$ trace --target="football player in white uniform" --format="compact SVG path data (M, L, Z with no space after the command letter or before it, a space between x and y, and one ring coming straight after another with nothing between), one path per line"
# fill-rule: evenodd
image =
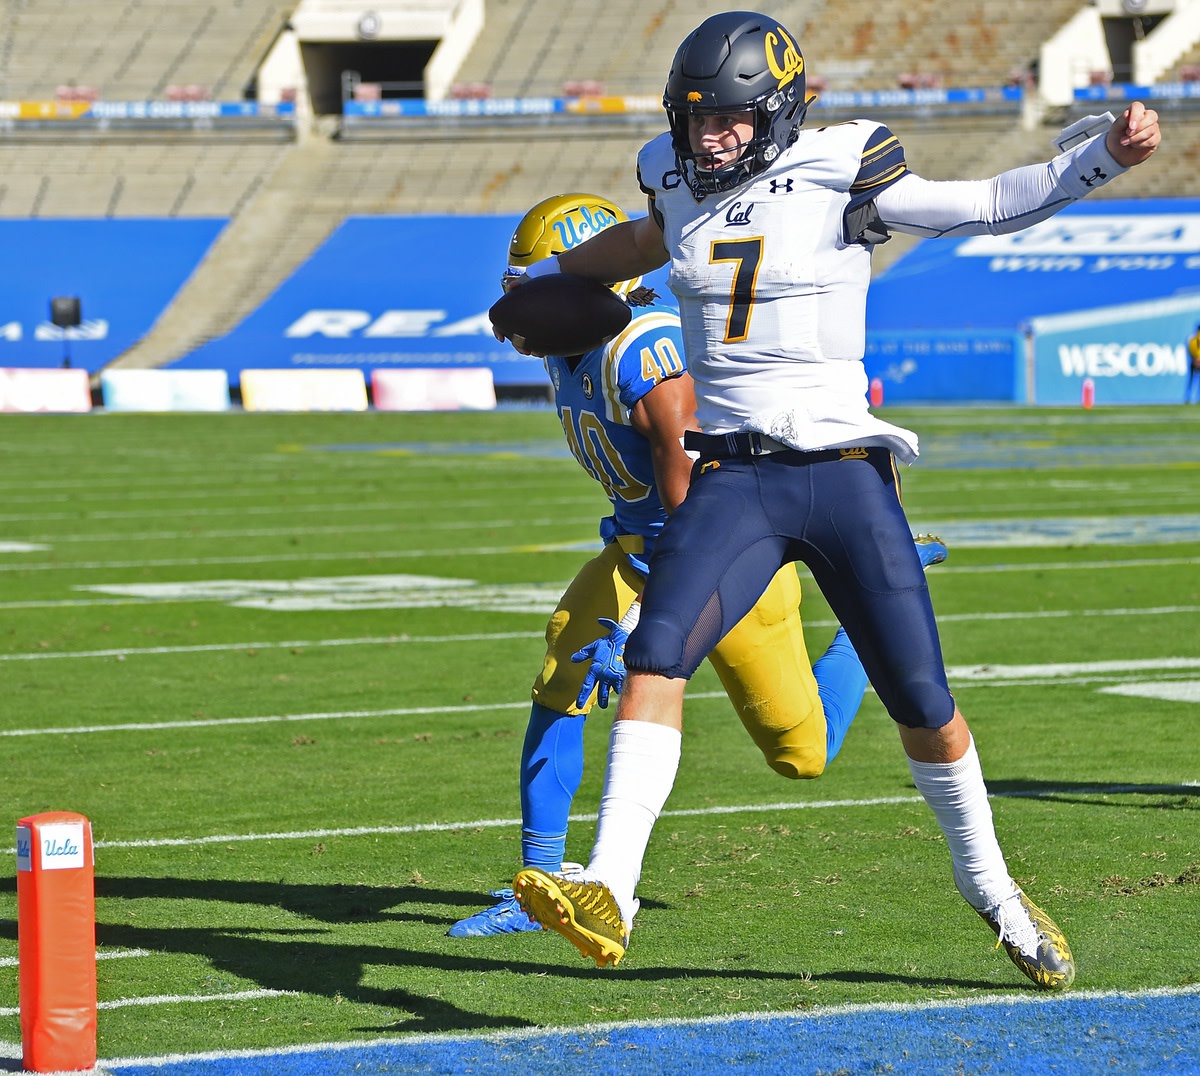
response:
M607 707L610 690L621 690L623 649L637 612L649 560L668 514L684 497L692 464L681 444L685 429L694 427L695 398L684 360L677 310L656 302L636 278L616 287L634 308L630 324L613 339L581 355L545 357L557 412L573 456L607 493L612 512L600 521L601 552L581 568L548 621L545 658L532 690L532 706L520 763L523 865L555 873L562 868L571 805L583 773L583 722L595 703ZM800 613L800 585L793 565L781 566L750 613L714 647L710 660L746 728L773 770L791 779L816 778L837 753L866 691L866 674L844 631L839 629L825 654L810 668ZM618 206L594 194L572 193L545 198L523 216L510 240L508 277L520 275L531 262L568 249L628 218ZM450 937L475 937L541 929L518 905L510 889L495 890L496 903L451 925ZM925 535L915 543L924 564L945 559L945 545Z
M1105 130L1040 165L1016 168L986 181L930 182L910 172L899 140L882 124L862 120L824 127L802 127L807 105L803 57L793 35L766 15L740 11L713 15L687 37L676 52L663 96L671 130L644 146L637 161L650 215L610 229L564 255L529 267L530 277L562 270L609 281L626 279L670 262L670 285L679 300L688 363L695 381L701 433L686 440L701 455L686 500L668 522L653 559L639 625L627 642L628 673L614 725L595 845L586 872L572 879L533 870L519 872L513 885L525 910L603 966L625 955L643 855L678 768L684 684L717 638L743 615L782 563L806 562L862 659L874 688L895 721L916 783L947 839L956 887L993 930L1015 965L1041 989L1064 989L1074 980L1074 958L1060 929L1013 881L998 843L973 739L948 687L931 601L899 500L893 459L909 462L917 455L917 437L869 414L863 358L871 247L896 230L927 237L1014 232L1042 220L1150 157L1161 141L1157 114L1135 101Z

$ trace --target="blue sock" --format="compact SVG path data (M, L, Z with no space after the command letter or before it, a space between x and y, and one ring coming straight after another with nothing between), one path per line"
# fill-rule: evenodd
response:
M563 861L570 808L582 778L584 717L564 715L534 702L527 728L520 767L520 784L522 819L522 859L525 866L551 871L559 870Z
M859 658L843 628L839 628L834 639L824 654L813 666L827 722L827 764L832 761L840 750L847 731L859 709L868 684L868 679Z

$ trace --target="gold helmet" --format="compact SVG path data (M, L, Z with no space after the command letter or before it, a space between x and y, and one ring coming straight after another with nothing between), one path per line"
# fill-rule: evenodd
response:
M584 193L568 193L544 199L528 210L517 225L509 245L507 278L520 275L522 271L534 262L559 254L576 246L603 230L628 219L620 208L603 197ZM639 278L614 284L612 289L624 297L642 282Z

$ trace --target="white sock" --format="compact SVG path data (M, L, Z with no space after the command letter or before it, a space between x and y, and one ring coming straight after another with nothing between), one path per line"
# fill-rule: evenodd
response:
M967 901L979 911L994 906L1012 895L1015 889L996 836L989 801L973 739L963 757L952 763L927 763L908 759L916 787L932 810L945 837L952 859L956 885Z
M670 792L677 772L681 751L681 733L672 727L645 721L624 719L613 722L607 766L599 812L596 836L587 872L606 883L616 899L627 926L631 924L636 905L634 895L651 832Z

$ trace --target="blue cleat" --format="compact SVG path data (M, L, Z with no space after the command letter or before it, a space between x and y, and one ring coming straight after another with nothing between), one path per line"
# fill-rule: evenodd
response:
M522 932L539 931L543 929L538 923L531 919L521 907L510 888L491 891L490 896L500 898L497 903L453 924L446 933L451 937L479 937Z
M936 536L929 534L923 534L917 536L914 540L923 570L930 566L943 562L948 558L948 549L942 540Z

